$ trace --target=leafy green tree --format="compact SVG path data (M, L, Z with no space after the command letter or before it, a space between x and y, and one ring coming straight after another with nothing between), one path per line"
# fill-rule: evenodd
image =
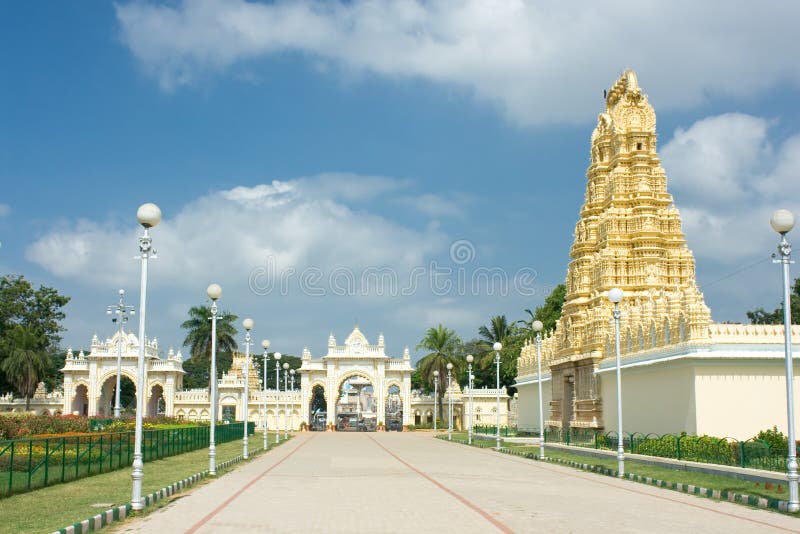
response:
M464 364L463 353L463 344L460 338L454 331L439 324L438 326L429 328L420 342L417 346L417 350L425 350L430 351L417 362L417 368L421 382L428 385L430 390L434 390L434 371L439 371L439 384L438 393L439 399L443 398L446 389L447 363L453 363L456 380L460 374Z
M753 310L746 312L746 315L752 324L783 324L783 304L772 312L768 312L762 308L757 308ZM796 278L790 295L792 324L800 324L800 278Z
M15 388L26 399L26 411L30 410L30 399L35 392L38 384L46 375L50 367L50 362L45 349L47 338L30 326L17 325L5 333L3 341L3 350L6 355L1 364L0 368Z
M209 306L194 306L189 309L189 318L181 324L181 328L187 331L183 344L190 349L190 359L184 362L184 369L187 374L184 378L185 387L210 387L210 377L208 376L210 369L211 343L211 311ZM238 317L230 313L224 312L217 315L217 367L218 373L230 368L233 353L238 347L236 340L237 330L234 325Z
M63 366L63 352L58 346L61 339L60 333L64 330L61 322L65 317L63 309L70 299L58 293L53 287L41 286L37 289L21 276L8 275L0 277L0 363L9 356L8 350L14 345L8 342L8 338L17 326L23 326L30 329L42 338L42 342L38 349L45 353L48 359L53 361L48 364L46 374L40 378L51 388L61 382L60 370ZM5 372L0 372L0 393L12 390L12 382Z
M556 322L561 316L562 308L566 298L566 288L565 284L558 284L546 298L542 306L537 307L530 322L531 323L535 320L540 320L543 324L543 331L550 331L556 329Z

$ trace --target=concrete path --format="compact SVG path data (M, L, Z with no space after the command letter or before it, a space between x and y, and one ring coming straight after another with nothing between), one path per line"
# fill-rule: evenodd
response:
M739 533L800 532L800 519L634 483L437 440L428 433L304 433L279 448L181 497L159 511L122 525L121 532L179 533L308 532L387 533L391 532L482 533L494 532L591 533L672 532Z

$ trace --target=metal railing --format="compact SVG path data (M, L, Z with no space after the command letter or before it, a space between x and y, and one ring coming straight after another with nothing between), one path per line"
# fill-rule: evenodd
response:
M722 465L726 465L774 471L786 471L786 449L773 450L767 442L756 439L741 441L731 438L720 438L709 436L698 436L683 434L647 434L635 433L623 433L623 447L628 453ZM597 430L585 429L570 429L566 431L556 428L547 428L544 433L546 442L598 449L617 450L618 434L614 432L603 433Z
M495 436L497 427L494 425L474 425L473 432L477 434L484 434L490 436ZM503 437L513 437L517 436L516 428L512 427L504 426L500 426L500 435Z
M131 466L133 457L134 431L127 432L98 433L0 441L0 497L3 497ZM155 460L207 447L209 443L209 426L199 426L168 429L144 430L142 436L142 452L145 463ZM243 432L242 422L216 426L215 443L222 443L242 438ZM248 421L248 434L253 434L255 424Z

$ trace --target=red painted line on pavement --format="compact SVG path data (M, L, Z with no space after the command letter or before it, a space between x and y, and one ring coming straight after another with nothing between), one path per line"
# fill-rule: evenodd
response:
M308 438L283 458L268 468L237 491L211 512L205 516L186 531L186 534L194 533L203 526L228 505L245 491L262 478L285 461L317 435L315 434Z
M467 499L442 484L435 479L415 467L398 456L371 436L367 436L386 452L402 464L408 468L432 483L440 489L452 496L471 509L478 513L503 533L510 534L514 534L514 531L481 508Z
M598 473L593 476L584 476L574 473L563 473L568 476L619 489L632 493L651 497L691 507L742 520L788 532L798 533L800 530L792 529L743 516L692 503L662 495L642 491L607 482L597 478ZM481 448L477 448L477 452L508 460L553 472L563 472L562 469L571 470L577 469L567 465L557 465L547 464L534 460L523 460L513 456L500 453L491 452ZM674 491L669 488L646 485L648 487L663 490ZM618 478L614 480L632 482L636 484L641 484L624 478ZM688 496L699 497L703 496L690 493L680 493ZM711 499L716 502L730 502L722 499ZM758 509L764 511L768 510Z

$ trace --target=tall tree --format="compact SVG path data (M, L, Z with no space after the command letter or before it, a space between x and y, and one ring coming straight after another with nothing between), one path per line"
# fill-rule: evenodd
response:
M187 331L183 345L189 348L191 357L184 365L187 375L184 379L188 387L194 386L199 387L204 382L210 385L211 378L208 374L210 369L211 343L211 311L209 306L194 306L189 309L189 318L181 324L181 328ZM238 317L227 312L217 315L217 340L218 362L227 361L227 367L230 368L230 354L238 348L236 340L237 330L234 325ZM226 368L222 365L218 365L218 373ZM228 354L227 358L222 355Z
M491 317L489 324L478 328L479 337L475 348L478 349L476 371L476 383L492 387L496 387L497 377L495 358L494 343L499 342L504 346L499 353L500 357L500 384L507 387L511 394L516 374L516 359L521 343L517 342L517 337L521 338L520 329L509 323L505 315Z
M47 343L46 337L29 326L17 325L7 332L3 340L3 348L6 355L0 366L8 379L25 399L27 412L30 408L30 399L35 392L38 384L46 375L50 367L50 362L45 347Z
M460 338L454 331L440 324L436 327L430 327L415 349L431 351L417 362L420 380L427 384L433 391L434 387L434 371L439 371L439 382L438 395L441 402L446 389L447 363L453 363L454 380L457 380L465 360L461 357L463 353L463 344Z
M58 345L61 339L60 334L64 329L61 322L65 317L63 309L70 299L58 293L53 287L41 286L37 289L21 276L8 275L0 277L0 363L9 356L9 350L13 345L5 342L16 326L24 326L43 338L39 349L47 353L49 359L54 360L54 364L48 366L46 376L41 377L49 384L61 382L59 375L60 366L56 364L63 354ZM0 372L0 393L11 390L11 382L4 372Z
M782 305L771 312L768 312L762 308L757 308L745 313L752 324L783 324L783 307ZM800 324L800 278L796 278L790 295L792 324Z
M554 330L556 326L556 322L561 316L562 308L566 298L566 286L562 283L555 287L545 300L542 306L537 307L530 324L535 320L540 320L543 324L543 330L546 331Z

